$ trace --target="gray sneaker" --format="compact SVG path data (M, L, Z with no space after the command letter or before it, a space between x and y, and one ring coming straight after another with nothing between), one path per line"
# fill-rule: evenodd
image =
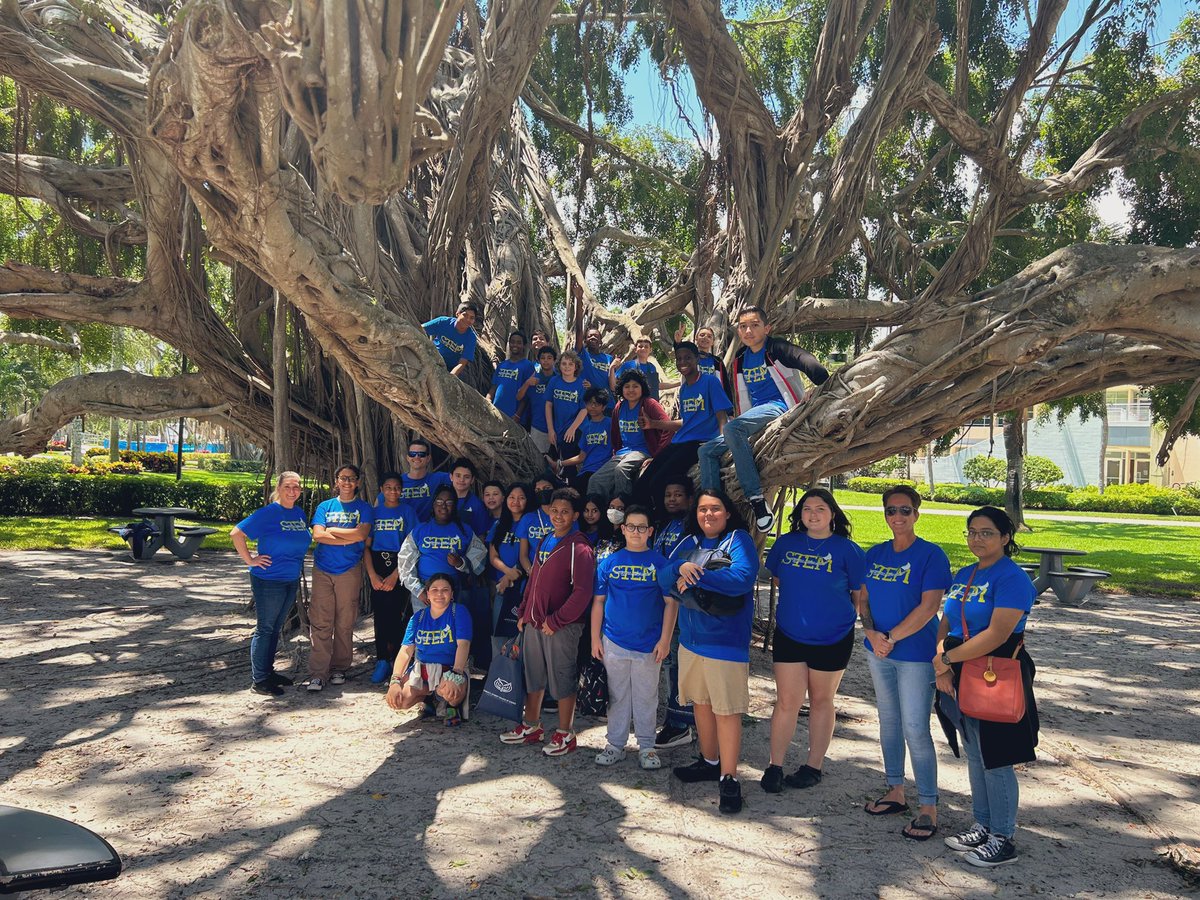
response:
M346 681L346 675L342 672L334 672L330 674L329 683L332 685L343 685Z
M990 833L987 828L978 823L974 823L969 829L947 837L944 840L945 845L953 850L962 852L970 851L987 843Z
M319 677L311 677L308 682L306 688L308 692L318 692L322 690L324 686L324 680Z

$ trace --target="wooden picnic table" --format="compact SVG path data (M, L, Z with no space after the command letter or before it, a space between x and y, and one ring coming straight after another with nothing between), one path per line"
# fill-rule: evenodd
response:
M165 548L180 559L189 559L206 536L217 531L213 528L198 526L176 529L175 522L176 517L193 518L198 514L192 509L179 507L167 508L138 508L133 510L134 514L152 519L158 534L153 537L145 549L143 558L149 559L161 548Z

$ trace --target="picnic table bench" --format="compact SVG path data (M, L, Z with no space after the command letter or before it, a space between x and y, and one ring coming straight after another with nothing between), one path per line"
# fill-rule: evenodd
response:
M1102 570L1079 566L1063 566L1064 557L1088 555L1086 551L1058 548L1023 547L1021 552L1041 554L1038 565L1025 564L1021 566L1030 576L1039 595L1049 587L1061 601L1077 605L1085 602L1092 588L1112 574Z
M116 878L122 870L122 860L109 843L88 829L64 819L39 812L0 804L0 894L17 894L24 891L55 888Z
M138 508L133 510L134 514L143 516L153 521L152 531L131 534L126 531L131 526L114 526L107 530L121 535L129 542L134 558L138 560L148 560L160 549L165 548L182 561L190 559L208 535L216 533L218 529L205 526L175 526L176 517L196 517L196 511L187 508L173 507L169 508Z

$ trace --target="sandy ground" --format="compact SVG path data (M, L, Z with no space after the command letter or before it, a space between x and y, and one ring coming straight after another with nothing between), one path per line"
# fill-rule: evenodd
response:
M451 732L389 711L368 679L370 620L360 622L356 676L345 687L269 700L248 693L247 578L231 554L204 554L189 563L135 565L107 552L0 553L0 801L68 817L106 836L124 857L127 871L116 881L65 892L89 897L506 897L621 896L822 897L998 896L1181 897L1197 892L1162 856L1166 833L1193 850L1200 847L1200 723L1200 603L1105 594L1078 610L1043 601L1031 616L1029 645L1038 664L1044 750L1038 763L1021 768L1020 863L990 872L971 868L938 840L918 845L900 838L898 817L868 818L860 807L883 790L870 678L859 647L843 684L838 727L820 786L771 797L759 790L773 693L766 656L756 652L742 775L747 802L738 818L718 815L714 785L684 786L662 772L641 773L634 758L604 771L591 761L604 742L602 722L580 721L580 753L554 760L497 742L500 722L484 715ZM954 759L939 736L942 831L970 824L966 763ZM1114 790L1147 815L1157 832L1113 801ZM787 768L798 765L807 739L803 721ZM303 641L293 643L280 667L296 667ZM688 749L666 752L667 764L687 762Z

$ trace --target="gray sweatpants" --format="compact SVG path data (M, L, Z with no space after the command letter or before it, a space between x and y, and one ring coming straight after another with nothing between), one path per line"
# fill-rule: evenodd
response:
M655 661L652 653L643 653L624 649L603 636L604 661L607 675L609 696L607 738L610 745L623 749L627 742L632 717L634 732L639 750L653 749L656 735L660 663Z

